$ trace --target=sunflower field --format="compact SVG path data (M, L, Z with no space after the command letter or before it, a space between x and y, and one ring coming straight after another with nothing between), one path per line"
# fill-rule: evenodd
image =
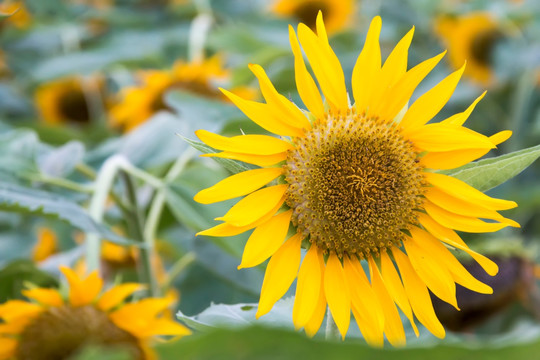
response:
M535 358L540 351L540 161L540 4L538 0L404 0L0 0L0 360L247 359L482 359Z

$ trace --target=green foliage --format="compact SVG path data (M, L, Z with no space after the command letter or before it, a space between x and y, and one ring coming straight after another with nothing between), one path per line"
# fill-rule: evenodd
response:
M68 223L77 228L86 232L98 234L102 237L111 241L124 244L134 244L134 243L112 232L103 225L95 222L89 215L87 211L69 199L49 192L34 189L6 182L0 181L0 209L6 211L18 212L23 214L44 216L49 218L58 219Z
M514 358L528 358L540 350L540 343L537 341L525 344L488 347L468 346L463 344L449 345L440 345L429 347L395 349L388 346L384 349L376 349L368 347L365 343L356 341L325 341L321 339L310 339L300 333L294 333L289 330L253 326L237 329L218 329L208 333L204 333L186 338L176 342L161 344L156 348L162 360L175 359L179 356L186 359L196 359L200 360L211 359L235 360L248 359L297 359L301 358L314 359L393 359L397 360L440 359L444 360L463 359L492 360Z
M465 182L481 191L486 191L499 185L513 178L524 170L540 157L540 145L497 157L481 160L471 163L452 171L446 173Z

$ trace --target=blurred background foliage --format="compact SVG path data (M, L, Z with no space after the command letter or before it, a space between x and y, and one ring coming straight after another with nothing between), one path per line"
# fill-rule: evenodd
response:
M53 287L58 281L61 263L84 270L85 237L91 233L105 240L100 263L108 281L135 280L145 253L136 227L154 221L147 229L157 250L150 257L159 293L175 293L180 320L198 332L193 337L158 347L164 360L186 353L186 358L271 358L276 344L281 344L280 357L336 355L340 358L380 356L380 352L366 348L357 329L344 345L306 339L302 334L291 334L290 300L283 300L250 331L241 327L252 326L264 268L237 270L246 236L223 238L195 237L195 233L214 225L214 218L230 207L230 202L205 207L192 201L195 193L229 175L227 168L203 157L181 138L194 139L193 131L201 128L229 135L262 131L220 95L219 86L253 99L259 98L257 83L247 66L250 62L263 65L279 92L300 103L295 87L287 24L312 21L313 7L322 7L331 33L331 42L348 75L362 46L371 17L382 15L381 47L384 57L413 24L416 28L409 56L410 67L448 47L448 56L420 86L413 100L467 59L469 69L438 120L464 109L487 88L488 92L471 116L467 126L488 135L510 128L514 136L488 156L495 156L540 144L540 2L532 0L299 1L311 4L295 14L293 1L192 0L0 0L0 244L0 301L17 298L26 283ZM434 348L386 352L389 357L412 358L432 357L453 358L466 354L454 345L482 348L513 346L504 351L476 352L477 358L505 358L513 351L524 354L537 351L540 343L540 298L538 287L540 254L540 166L538 162L512 180L488 192L493 196L515 200L520 206L507 214L522 225L522 229L506 229L490 235L466 235L466 241L500 263L501 272L497 277L484 279L496 289L492 297L457 290L463 313L457 315L441 305L436 311L451 332L443 342L423 332L419 339L409 335L409 346ZM159 189L132 172L123 172L110 189L102 221L89 211L100 172L112 158L119 159L163 182ZM79 359L121 359L123 354L91 348ZM482 272L471 263L469 269L482 280ZM135 213L124 206L135 198ZM517 350L516 345L534 342ZM230 332L214 328L236 328ZM134 198L128 195L134 185Z

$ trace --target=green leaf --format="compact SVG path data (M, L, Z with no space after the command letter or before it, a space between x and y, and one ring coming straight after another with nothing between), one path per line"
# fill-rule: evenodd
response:
M253 326L239 329L217 329L208 333L204 333L183 338L175 342L160 344L155 348L162 360L177 359L180 353L182 358L203 360L218 359L222 360L267 359L295 360L300 358L309 359L335 359L346 360L369 359L402 360L432 359L443 360L465 359L486 360L533 359L540 351L540 341L536 341L511 346L500 344L487 347L479 343L471 344L458 343L453 345L441 345L416 347L392 348L386 343L385 349L378 349L367 346L362 340L328 341L318 338L310 339L300 332L294 332L285 329L267 328L259 326Z
M482 160L471 163L457 169L450 171L442 172L461 180L481 191L486 191L503 183L517 175L529 166L540 157L540 145L521 150L497 157Z
M19 298L21 290L25 288L24 283L30 283L42 287L54 287L58 285L56 278L42 271L36 267L35 263L29 260L15 260L6 265L3 269L0 270L0 303L9 300L7 299Z
M27 177L38 172L35 160L38 148L39 140L35 132L27 130L13 130L0 134L0 152L3 156L0 156L0 173L16 177L16 178Z
M216 157L212 157L213 161L214 160L222 166L229 171L234 174L249 170L251 170L244 163L234 160ZM194 148L200 151L205 154L217 153L218 151L212 148L201 142L189 139L179 134L177 135Z
M256 323L288 328L294 328L292 321L292 309L294 298L292 297L277 301L270 313L258 319L254 318L257 311L257 303L243 303L231 305L223 304L213 304L201 313L195 316L186 316L180 310L177 314L177 318L189 327L199 331L206 331L218 327L232 328L249 326Z
M90 233L96 233L110 241L122 244L138 245L139 243L134 241L128 240L114 233L102 225L96 223L83 208L68 199L55 194L18 185L0 181L0 210L43 216L51 218L56 218L68 223L81 230Z
M48 176L55 177L65 177L71 174L77 164L83 161L85 149L83 144L78 141L71 141L58 148L54 148L47 151L40 151L37 157L38 165L39 168L42 173Z
M85 163L98 167L109 157L116 154L120 154L124 156L135 166L145 169L161 166L175 160L188 146L176 137L175 133L187 131L187 125L171 114L164 112L159 112L151 118L132 131L119 138L115 138L107 141L85 155Z

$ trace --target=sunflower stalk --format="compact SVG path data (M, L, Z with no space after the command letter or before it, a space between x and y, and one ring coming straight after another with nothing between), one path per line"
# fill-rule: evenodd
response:
M146 172L135 167L122 155L115 155L106 160L96 177L93 196L90 201L89 209L89 213L92 219L98 223L102 223L105 210L106 201L109 194L112 189L117 172L122 170L131 175L142 180L155 188L160 188L164 185L161 180ZM90 233L87 237L86 244L86 261L89 272L100 269L100 260L101 240L97 234ZM146 246L154 244L146 241L145 241Z
M152 201L144 228L143 232L146 246L153 249L154 241L162 211L165 204L166 198L165 187L157 188L157 191ZM164 177L164 183L167 184L173 181L177 177L178 177L194 154L194 150L189 147L175 162Z
M128 222L129 228L134 239L142 243L145 243L144 234L144 217L139 206L135 186L130 175L124 171L120 171L120 176L124 184L131 211L126 214L126 221ZM138 267L139 278L141 282L147 285L150 292L153 297L158 297L160 292L156 279L152 265L152 260L154 253L154 248L144 247L139 248L140 256L140 260L137 265Z
M204 58L204 49L208 33L213 22L213 17L211 7L208 0L197 0L195 4L199 13L192 22L190 27L188 49L189 59L194 62L202 61Z

